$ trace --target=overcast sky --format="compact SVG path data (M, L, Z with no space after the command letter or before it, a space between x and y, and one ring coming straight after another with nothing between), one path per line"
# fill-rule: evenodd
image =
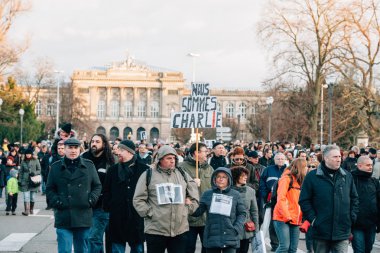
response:
M189 82L192 78L192 59L186 55L190 52L201 54L196 60L196 80L210 83L212 88L239 88L262 89L261 84L266 76L268 64L265 60L266 53L260 45L255 34L256 23L259 18L263 0L194 0L190 1L176 0L68 0L61 1L43 0L33 0L32 9L18 17L12 30L11 38L17 40L30 36L30 47L22 60L23 66L29 66L34 59L41 57L49 57L55 64L56 68L64 71L67 78L76 69L86 70L96 66L104 66L112 62L125 60L127 51L135 58L150 65L183 72Z

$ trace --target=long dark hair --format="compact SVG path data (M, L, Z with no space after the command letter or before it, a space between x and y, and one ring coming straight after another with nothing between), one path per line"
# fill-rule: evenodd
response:
M111 147L107 138L104 134L98 133L97 133L93 135L92 136L90 140L90 149L91 147L91 143L94 136L97 136L101 138L104 145L104 149L103 151L105 155L107 163L107 164L112 165L114 164L114 158L113 156Z

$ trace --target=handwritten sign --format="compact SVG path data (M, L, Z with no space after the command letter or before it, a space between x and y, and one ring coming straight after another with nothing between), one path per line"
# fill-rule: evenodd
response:
M213 96L209 96L210 94L209 83L191 83L192 91L191 96L187 96L182 98L181 108L183 112L178 112L172 113L171 120L171 128L216 128L222 127L222 113L217 111L217 97Z
M221 127L222 121L222 112L213 111L211 112L181 112L173 113L171 119L171 128L212 128Z

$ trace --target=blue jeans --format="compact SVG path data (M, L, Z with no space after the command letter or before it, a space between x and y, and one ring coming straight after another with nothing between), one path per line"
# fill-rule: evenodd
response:
M93 214L92 221L93 225L90 229L89 236L89 252L94 253L102 253L104 252L103 241L103 237L105 230L105 229L109 222L109 214L108 212L104 212L101 208L96 208L98 209L93 209Z
M123 244L112 243L112 253L125 253L126 246L127 245ZM143 253L144 251L144 247L142 242L141 244L133 245L128 245L132 248L131 249L130 253Z
M348 240L334 241L329 240L325 240L313 239L313 244L314 252L317 253L325 253L329 252L334 253L344 253L348 252Z
M365 230L354 229L352 230L353 238L352 243L352 247L355 253L367 253L371 252L375 240L376 232L376 225Z
M35 197L36 191L25 191L27 192L23 192L23 196L24 202L35 202Z
M58 253L71 253L72 251L72 246L74 243L74 252L77 253L88 253L88 237L90 229L91 228L73 228L69 229L57 228L56 231L57 235L58 247Z
M273 220L273 224L279 241L279 245L276 251L276 253L281 253L283 252L288 253L293 253L297 252L297 248L299 239L299 226L284 223L284 222Z

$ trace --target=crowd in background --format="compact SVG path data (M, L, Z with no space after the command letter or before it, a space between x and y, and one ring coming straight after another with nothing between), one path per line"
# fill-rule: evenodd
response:
M22 195L24 206L22 215L27 216L34 213L35 196L38 192L48 195L46 209L63 210L71 207L57 196L58 181L49 176L57 162L73 174L83 161L92 161L83 167L96 170L94 182L100 187L93 189L93 201L90 205L92 221L80 226L91 227L80 234L89 245L73 246L86 248L90 252L124 252L126 242L130 245L132 252L143 252L142 242L148 242L148 252L162 252L158 248L174 252L194 253L198 235L202 243L202 252L231 252L246 253L252 240L257 234L267 208L271 208L271 220L269 231L272 252L296 252L300 231L306 232L306 244L308 252L344 252L350 238L355 252L371 252L376 232L380 231L380 191L379 187L380 171L380 151L373 147L361 147L353 146L346 150L330 145L313 145L306 147L287 142L280 143L244 142L237 141L229 143L214 142L211 148L202 143L183 145L159 141L155 143L117 139L109 142L103 134L94 134L89 141L79 141L71 125L66 123L57 133L54 141L31 142L27 144L11 143L5 138L0 149L0 197L6 199L7 204L6 215L16 215L18 193ZM164 233L166 225L152 220L155 215L162 216L165 223L178 216L167 217L158 211L167 195L165 188L162 196L155 196L156 188L150 186L150 176L154 186L169 182L165 187L180 186L186 190L180 202L190 210L186 212L186 220ZM61 218L60 223L56 224L58 238L68 236L65 218ZM220 206L217 212L214 205L224 202L229 204ZM175 180L170 182L174 170L178 173ZM170 198L166 204L177 204ZM58 252L66 252L61 244ZM159 200L149 200L152 194ZM78 157L74 153L74 148L78 148ZM104 244L103 237L105 231L107 236ZM151 210L151 205L157 205L155 210ZM274 186L277 187L273 201ZM70 147L74 156L70 158ZM220 197L220 203L214 199Z

